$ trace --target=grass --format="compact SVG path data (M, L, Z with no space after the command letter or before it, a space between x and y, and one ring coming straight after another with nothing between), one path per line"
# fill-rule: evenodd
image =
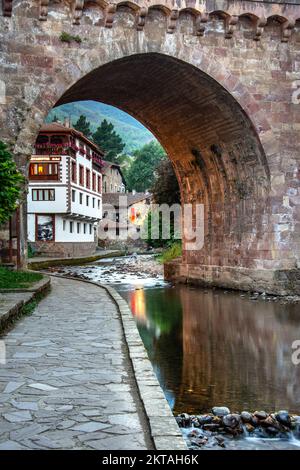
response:
M25 271L12 270L4 267L0 267L0 289L10 289L27 288L29 287L43 278L42 274Z
M69 44L73 41L78 42L76 43L81 43L82 41L81 37L77 35L75 36L63 31L60 36L60 40L63 42L69 43Z
M182 253L182 247L181 242L177 241L178 242L173 242L172 245L165 249L157 258L159 262L163 264L164 263L172 260L176 258L181 257Z

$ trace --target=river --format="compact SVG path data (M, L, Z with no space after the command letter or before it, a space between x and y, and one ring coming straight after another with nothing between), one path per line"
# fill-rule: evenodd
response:
M210 412L213 406L228 406L232 412L263 410L269 413L285 408L291 413L300 415L300 366L292 364L292 343L300 338L300 304L286 301L280 297L194 287L185 285L172 285L164 281L162 274L148 269L148 263L143 269L143 262L152 259L148 256L107 259L87 266L62 268L60 272L77 275L113 286L128 303L160 384L175 415L182 413L199 414Z

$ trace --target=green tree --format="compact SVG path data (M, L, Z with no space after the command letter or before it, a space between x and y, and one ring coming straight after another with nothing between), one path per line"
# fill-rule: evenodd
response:
M105 158L107 160L118 164L118 155L124 150L125 144L120 136L116 132L112 123L104 119L99 126L96 131L92 136L95 143L106 153Z
M80 132L87 137L90 137L92 133L91 129L90 128L90 122L88 121L87 120L86 116L82 115L81 114L77 121L73 126L76 130Z
M20 192L25 180L23 176L18 171L15 163L11 154L7 149L6 145L0 140L0 225L4 224L9 218L17 207L17 202L20 195Z
M160 204L166 204L171 205L175 203L180 203L180 191L177 178L174 171L171 161L168 159L162 159L157 167L156 172L157 177L154 181L153 186L149 189L153 196L155 203Z
M133 155L134 159L130 167L126 173L126 180L129 191L134 189L137 191L143 192L150 189L153 185L156 177L156 170L159 164L166 156L165 152L159 143L155 141L152 141L141 148L135 151Z

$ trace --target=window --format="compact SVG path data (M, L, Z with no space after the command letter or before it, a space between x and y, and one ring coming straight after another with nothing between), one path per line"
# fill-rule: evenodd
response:
M92 224L89 224L89 234L92 234Z
M93 196L92 201L92 207L95 208L95 199Z
M105 180L104 185L104 191L106 194L107 190L107 183Z
M36 240L41 241L54 241L54 220L55 220L53 215L43 215L37 214L36 217Z
M101 176L98 176L98 193L101 193L102 192L101 181ZM105 184L105 191L106 189L106 182Z
M79 193L79 201L81 205L83 202L83 193Z
M65 231L66 227L66 220L63 220L63 231Z
M77 224L77 232L79 235L80 231L80 227L81 225L78 221Z
M76 191L74 190L72 190L72 202L75 202L76 200Z
M89 196L86 196L86 205L89 206Z
M95 191L96 191L96 174L94 171L92 174L92 190Z
M86 223L84 223L83 226L83 233L86 234Z
M31 163L30 166L29 171L29 175L30 179L36 179L40 180L44 179L51 180L58 180L58 164L56 163Z
M72 161L71 168L71 178L72 182L76 183L77 181L77 179L76 164L77 163Z
M86 169L86 187L89 188L90 188L90 170L88 169Z
M84 169L83 165L79 165L79 183L82 187L84 184Z
M100 199L98 199L98 209L100 209Z
M73 233L73 221L70 221L69 223L69 227L70 233Z
M53 189L32 189L32 200L35 201L54 201L55 199L55 190Z

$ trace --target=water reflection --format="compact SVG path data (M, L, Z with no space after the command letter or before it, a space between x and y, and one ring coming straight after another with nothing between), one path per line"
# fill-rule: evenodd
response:
M221 291L195 289L184 286L176 286L176 288L146 289L122 292L123 296L128 300L150 358L170 404L176 413L183 412L207 412L212 406L225 404L233 410L247 410L264 409L270 411L287 408L292 412L300 412L300 366L294 366L291 361L291 344L296 339L300 339L300 313L299 304L283 305L274 302L254 301L242 297L237 293L225 293Z

